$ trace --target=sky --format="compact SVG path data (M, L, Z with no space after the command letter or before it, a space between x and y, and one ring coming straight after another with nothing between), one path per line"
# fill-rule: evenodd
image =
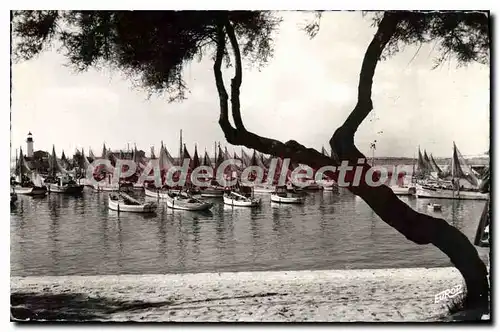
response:
M100 155L103 143L115 151L135 145L148 153L153 145L158 153L161 140L176 157L179 144L179 131L183 129L183 140L192 153L196 142L199 153L206 149L213 156L214 140L226 144L222 131L218 124L219 102L212 69L213 63L209 58L186 65L184 78L190 90L187 101L168 104L163 96L151 96L136 88L118 72L107 69L99 71L92 69L82 74L75 74L67 65L63 56L51 49L32 60L12 65L12 157L17 147L26 147L25 139L30 130L33 134L35 149L51 151L53 143L59 155L63 149L67 155L72 155L76 148L92 149L95 154ZM276 36L274 56L260 72L243 62L243 82L241 88L241 113L246 127L257 134L285 141L293 139L304 145L318 149L324 146L329 150L328 141L337 127L342 124L356 103L358 76L364 53L375 32L370 21L358 12L324 12L318 36L311 40L301 28L313 17L308 13L286 12ZM419 146L438 157L451 157L453 141L464 155L477 155L489 150L489 67L477 63L458 69L453 61L432 71L433 57L439 55L432 45L407 47L400 53L378 64L374 79L373 94L374 109L358 130L354 140L362 152L371 157L370 142L377 141L375 155L413 158ZM230 87L231 70L225 73L226 90Z

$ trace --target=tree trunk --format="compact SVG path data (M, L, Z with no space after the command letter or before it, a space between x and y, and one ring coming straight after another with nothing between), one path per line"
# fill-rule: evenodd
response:
M372 109L371 91L375 69L384 48L393 35L400 18L396 13L386 13L379 24L378 29L365 54L361 69L358 90L358 103L343 125L336 130L330 142L335 158L330 158L313 149L305 147L295 141L289 141L285 143L246 131L242 125L239 105L239 86L241 82L241 61L237 41L231 24L227 22L223 24L228 35L236 58L236 74L231 87L232 112L237 128L233 128L228 119L227 93L224 86L220 69L225 43L225 36L221 33L219 37L217 57L214 71L221 104L221 116L219 122L228 142L235 145L242 145L277 157L290 158L296 162L306 164L316 169L327 165L339 166L341 160L347 160L350 166L358 166L358 160L365 157L354 145L354 135L356 130ZM444 220L416 212L398 198L391 189L384 185L377 187L369 186L365 181L365 174L372 168L364 161L360 185L347 187L350 191L364 200L382 220L413 242L419 244L433 244L449 257L452 263L461 273L465 280L467 291L465 303L466 308L488 307L488 284L486 267L479 257L477 251L464 234ZM347 172L346 181L352 180L354 172ZM338 182L338 171L332 177Z

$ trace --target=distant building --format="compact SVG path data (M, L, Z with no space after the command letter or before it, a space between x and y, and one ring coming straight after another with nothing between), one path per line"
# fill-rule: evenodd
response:
M28 136L26 141L27 145L27 156L28 158L32 158L33 157L34 149L34 143L32 135L31 131L30 133L29 131Z

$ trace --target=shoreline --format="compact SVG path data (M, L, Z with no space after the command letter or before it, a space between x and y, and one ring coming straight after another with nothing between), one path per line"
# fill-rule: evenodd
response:
M11 319L110 321L165 322L171 321L198 322L233 322L237 321L256 322L365 322L389 321L398 322L443 321L447 313L447 301L434 303L435 295L464 282L460 274L454 267L440 268L421 268L342 270L288 271L202 273L153 275L136 275L11 277Z

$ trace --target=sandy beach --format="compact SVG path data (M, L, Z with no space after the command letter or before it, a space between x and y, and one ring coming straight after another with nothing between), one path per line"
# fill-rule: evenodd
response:
M232 322L236 321L257 322L320 322L433 321L442 320L447 313L446 301L434 304L434 295L464 282L456 268L428 268L400 269L299 271L180 274L162 275L82 276L52 277L11 277L11 302L13 319L118 321L191 321Z

